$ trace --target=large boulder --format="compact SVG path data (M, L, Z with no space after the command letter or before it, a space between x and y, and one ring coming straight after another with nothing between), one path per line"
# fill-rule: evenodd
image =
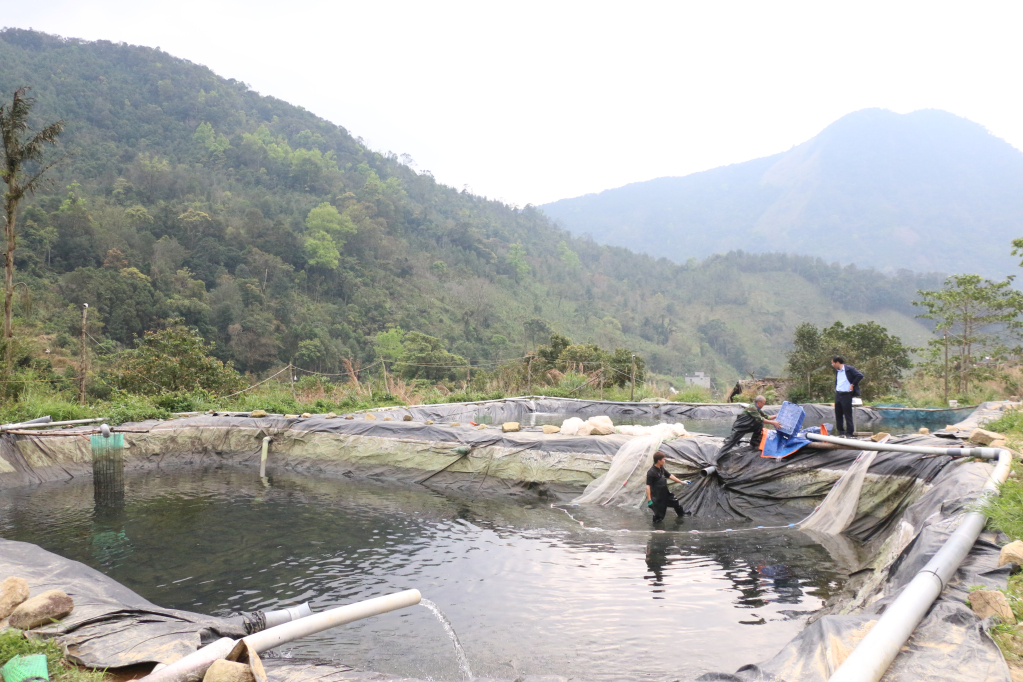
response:
M255 678L248 664L224 660L222 659L214 661L207 670L203 678L203 682L255 682Z
M18 606L30 598L30 589L28 583L22 578L11 576L0 582L0 620L7 618L15 609Z
M970 593L970 606L979 618L985 619L991 616L996 616L1004 623L1015 624L1016 620L1004 593L996 590L978 590Z
M560 432L561 428L555 425L544 425L542 428L544 434L548 434L548 435Z
M506 422L502 424L502 432L517 432L521 430L520 423L518 422Z
M74 608L73 600L67 594L60 590L49 590L29 599L21 604L10 614L9 621L10 626L22 630L29 630L56 620L60 620L70 615Z
M974 444L985 446L990 446L993 441L1000 440L1004 440L1005 436L1001 434L983 429L978 428L973 431L970 436L969 441Z
M250 412L250 417L255 418L259 418L266 417L268 413L264 410L258 409Z
M998 567L1011 563L1021 566L1023 566L1023 541L1018 540L1002 546L998 561Z

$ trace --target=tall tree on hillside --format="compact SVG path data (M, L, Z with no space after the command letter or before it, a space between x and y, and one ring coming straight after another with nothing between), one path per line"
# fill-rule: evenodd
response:
M937 324L935 332L940 337L929 342L931 352L928 367L931 373L945 379L946 384L954 372L958 392L967 394L971 380L981 380L993 376L992 364L1009 351L1009 338L1023 329L1023 294L1012 287L1013 277L997 282L982 278L978 275L953 275L946 279L944 288L938 291L919 291L920 300L913 303L927 310L918 317L935 320ZM949 360L949 348L952 349L951 366ZM985 360L977 361L977 356L983 356Z
M45 173L67 156L63 155L44 163L44 150L47 145L53 146L64 129L65 123L60 120L45 127L33 135L27 119L36 100L27 96L28 88L24 87L15 91L10 105L0 105L0 155L0 177L6 185L4 196L4 208L6 245L5 256L4 339L6 371L10 374L13 364L13 334L12 323L14 252L16 247L16 220L18 205L23 198L32 193L43 184Z

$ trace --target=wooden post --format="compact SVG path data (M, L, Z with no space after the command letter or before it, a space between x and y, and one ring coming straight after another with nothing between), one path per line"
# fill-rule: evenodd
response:
M86 364L87 360L86 331L88 307L88 303L83 303L80 342L80 377L79 394L80 405L86 405L86 376L87 368Z
M947 407L948 402L948 373L949 369L948 364L948 334L947 329L944 332L944 399Z
M466 393L468 394L470 389L469 386L471 382L471 359L467 357L467 378Z
M294 371L295 369L293 364L289 362L289 374L291 389L293 400L297 401L295 387L295 376Z
M527 393L532 396L531 383L531 365L533 357L531 355L528 360L527 367Z
M630 401L634 401L635 383L636 373L635 354L632 354L631 377L631 384Z
M381 356L381 362L383 375L383 379L385 391L385 394L390 392L390 388L388 380L386 368L386 364L383 358Z
M604 395L604 390L603 386L604 378L604 368L603 363L601 363L599 384L600 386L600 400L603 401Z

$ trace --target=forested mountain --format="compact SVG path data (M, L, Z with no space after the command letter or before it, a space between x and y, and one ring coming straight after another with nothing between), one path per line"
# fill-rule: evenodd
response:
M577 341L638 350L654 372L676 375L703 369L726 381L742 370L779 371L797 323L877 320L916 345L925 333L909 303L916 288L937 286L939 279L904 272L893 278L804 257L729 255L683 265L572 237L531 206L519 209L438 184L428 173L417 173L396 154L370 151L345 129L199 66L151 48L62 38L19 29L0 31L0 91L7 100L15 87L32 86L38 125L62 118L68 123L61 143L75 155L55 171L53 186L25 203L20 222L16 306L18 329L46 346L74 347L83 302L91 303L91 336L111 348L127 346L141 333L180 318L217 344L218 355L255 374L286 361L323 372L341 372L343 357L367 364L377 360L374 337L394 325L440 338L446 348L483 367L521 355L543 322Z
M784 153L682 177L667 177L544 205L545 212L575 234L589 233L598 243L624 246L681 262L739 248L754 252L784 251L820 257L830 262L880 268L979 274L1000 279L1016 271L1018 260L1010 256L1012 239L1023 236L1023 153L975 123L940 110L924 110L902 115L879 109L866 109L845 116L808 141Z

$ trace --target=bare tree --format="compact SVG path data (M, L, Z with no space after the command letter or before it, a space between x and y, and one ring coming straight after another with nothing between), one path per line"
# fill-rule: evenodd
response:
M4 329L6 370L9 375L13 367L13 335L12 322L14 255L16 244L16 221L18 205L23 198L32 193L43 184L45 173L67 156L63 155L48 162L43 161L45 145L54 146L66 126L63 120L52 123L33 135L28 122L28 117L36 101L26 95L30 88L23 87L15 91L11 105L0 105L0 137L2 142L0 163L0 178L6 185L4 200L5 234L6 238L5 267Z

